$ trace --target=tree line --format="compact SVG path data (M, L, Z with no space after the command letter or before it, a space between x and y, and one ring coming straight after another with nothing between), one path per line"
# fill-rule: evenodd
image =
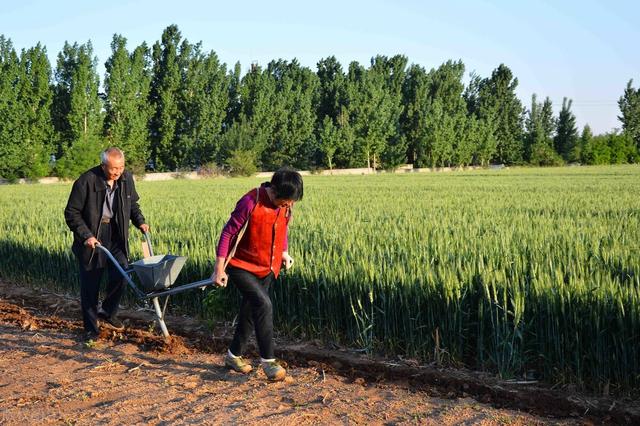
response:
M6 179L35 178L50 174L73 178L96 162L97 153L107 145L120 146L126 153L128 166L136 172L190 170L199 169L247 174L259 169L272 170L285 164L302 169L364 167L391 169L407 162L419 167L486 165L490 163L552 165L574 162L593 164L637 162L640 158L640 89L635 89L631 79L619 101L622 130L594 136L587 125L579 134L569 100L565 99L557 117L548 97L540 103L535 94L526 108L515 94L519 79L502 63L487 78L472 74L467 86L463 82L465 67L462 61L448 61L429 71L402 55L373 57L368 67L353 61L345 70L333 55L318 61L316 72L295 60L273 60L264 67L255 64L242 76L240 63L229 69L213 51L205 51L201 43L191 44L175 25L168 26L150 48L145 42L131 50L123 36L114 34L101 88L92 44L65 43L53 69L42 44L16 52L10 39L0 36L0 177Z

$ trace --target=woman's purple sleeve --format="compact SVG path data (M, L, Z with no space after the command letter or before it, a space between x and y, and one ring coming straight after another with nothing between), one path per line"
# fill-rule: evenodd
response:
M249 193L242 197L237 203L235 208L223 229L217 246L217 256L226 258L228 255L233 241L249 216L255 205L255 195L253 196Z

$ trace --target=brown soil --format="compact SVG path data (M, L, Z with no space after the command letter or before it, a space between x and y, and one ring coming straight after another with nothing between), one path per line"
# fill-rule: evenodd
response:
M166 340L151 331L152 318L148 312L125 311L121 315L129 324L123 333L104 328L97 343L88 346L81 341L82 329L78 303L74 298L0 282L0 424L131 424L135 423L158 424L202 423L207 424L487 424L640 424L638 402L591 397L499 380L486 374L368 358L343 349L328 349L312 343L279 343L279 356L287 364L289 376L285 382L269 383L258 367L247 376L223 369L222 358L229 341L230 327L220 326L212 333L193 319L176 317L166 319L173 337Z

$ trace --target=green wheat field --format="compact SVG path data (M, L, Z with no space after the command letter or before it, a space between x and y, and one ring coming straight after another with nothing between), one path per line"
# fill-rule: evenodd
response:
M276 282L273 291L277 330L290 337L333 342L371 353L492 371L504 377L528 378L595 389L606 386L624 391L640 386L640 166L608 166L600 167L530 168L422 174L305 177L305 198L295 205L289 232L290 253L295 259L294 268ZM69 248L73 239L64 222L63 211L71 187L70 183L47 185L0 185L0 278L20 285L36 285L60 292L79 293L76 262ZM238 198L265 179L239 178L191 181L137 182L141 207L151 227L155 253L185 254L189 258L177 284L209 278L219 234ZM233 319L238 307L233 287L223 290L194 291L174 298L173 310L214 321ZM131 232L132 260L140 258L141 233Z

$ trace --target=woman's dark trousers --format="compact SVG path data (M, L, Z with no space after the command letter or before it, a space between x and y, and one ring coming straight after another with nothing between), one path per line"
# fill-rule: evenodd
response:
M230 267L226 270L230 280L242 294L242 299L238 318L238 322L231 345L230 350L234 355L239 356L243 354L248 339L254 328L260 356L265 359L274 359L273 316L272 303L268 291L274 280L274 273L270 274L264 278L259 278L246 270Z

